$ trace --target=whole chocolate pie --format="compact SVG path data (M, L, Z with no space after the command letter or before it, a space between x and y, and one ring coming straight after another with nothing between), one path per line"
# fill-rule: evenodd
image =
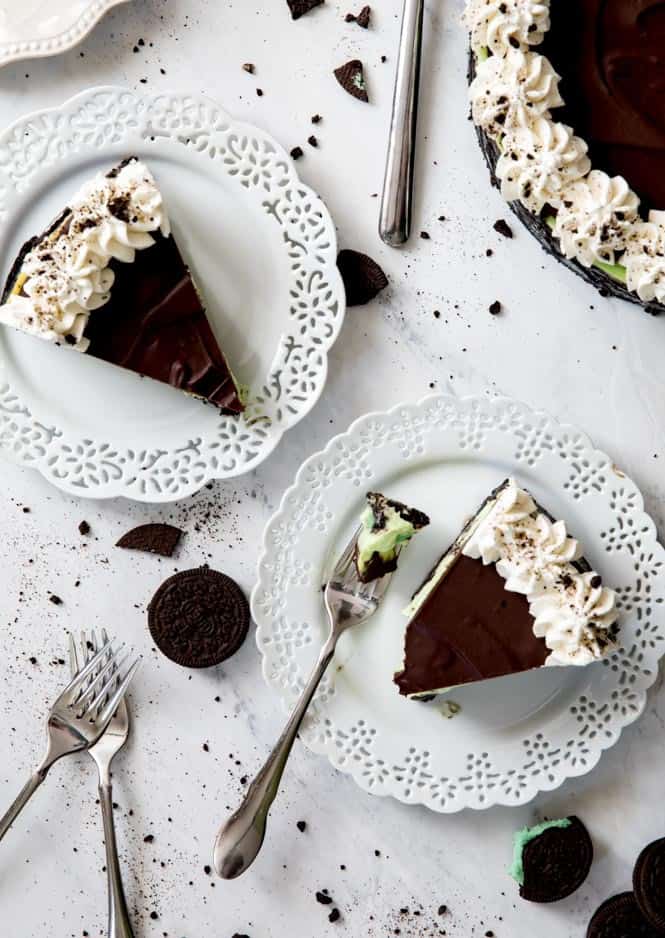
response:
M665 297L665 4L656 0L560 0L550 6L549 0L467 0L464 20L471 33L472 56L470 94L472 114L486 158L506 200L544 246L602 290L644 304L651 312L661 312Z
M235 414L243 410L236 383L208 320L202 300L173 237L160 190L148 168L134 157L86 183L44 233L24 244L7 279L0 308L0 322L56 344L63 345L172 386Z

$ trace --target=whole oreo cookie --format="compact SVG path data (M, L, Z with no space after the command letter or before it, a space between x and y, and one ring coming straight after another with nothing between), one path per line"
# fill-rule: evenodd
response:
M522 853L523 881L520 887L520 896L528 901L542 903L558 901L570 895L580 887L588 875L593 857L593 846L587 829L576 816L566 818L567 826L549 827L525 844Z
M632 892L626 892L614 896L603 902L592 917L587 930L587 938L658 938L662 938L662 933L653 927L643 916L637 903L635 896Z
M170 577L159 587L148 608L148 624L153 639L162 653L177 664L191 668L204 668L216 665L232 656L242 645L248 632L250 616L246 597L236 582L226 575L204 567L180 572Z
M636 900L645 918L657 929L661 930L665 935L665 838L661 838L647 845L640 854L635 866L633 876L633 887Z

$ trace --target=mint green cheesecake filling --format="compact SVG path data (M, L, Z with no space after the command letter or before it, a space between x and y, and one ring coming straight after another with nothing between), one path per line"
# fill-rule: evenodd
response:
M513 862L508 871L510 875L521 887L524 883L523 852L528 843L535 839L549 829L554 828L566 828L570 826L571 822L569 818L562 819L543 822L530 828L526 827L519 831L514 836Z
M377 528L377 520L371 505L367 505L361 516L361 530L357 542L357 562L359 570L363 572L369 564L374 554L378 554L383 561L390 561L398 554L404 544L412 538L416 530L414 524L403 517L399 512L389 505L384 506L382 510L381 526Z

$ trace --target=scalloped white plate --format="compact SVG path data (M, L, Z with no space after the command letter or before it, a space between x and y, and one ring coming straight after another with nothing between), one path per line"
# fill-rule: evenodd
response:
M6 0L0 4L0 66L22 59L54 55L68 50L80 42L109 10L128 0L20 0Z
M311 410L323 390L327 373L327 353L341 328L345 307L344 290L336 265L336 237L332 219L320 199L298 179L292 160L276 142L259 129L234 121L210 98L181 94L141 94L117 88L98 88L84 92L58 108L29 115L0 135L0 255L3 278L24 240L42 230L86 178L129 154L143 158L154 172L163 191L177 240L206 298L209 317L239 381L249 389L247 409L242 417L221 416L218 410L163 385L7 328L0 328L0 448L68 492L99 498L119 495L152 502L173 500L191 494L212 479L228 478L250 471L268 457L284 433Z
M586 774L644 708L647 688L654 682L665 639L665 555L637 488L582 432L511 400L436 396L417 404L363 417L304 464L267 529L252 604L265 679L289 709L303 686L327 631L320 590L328 569L355 526L367 489L378 489L427 512L433 521L406 550L382 608L369 623L342 636L334 661L312 707L301 737L308 746L351 775L363 789L443 812L527 803L538 791L554 789L569 777ZM618 590L622 647L609 660L584 668L552 668L456 690L452 695L462 711L446 720L440 700L422 704L399 697L391 675L401 664L405 620L401 610L463 523L492 488L509 474L515 475L554 516L565 518L593 566Z

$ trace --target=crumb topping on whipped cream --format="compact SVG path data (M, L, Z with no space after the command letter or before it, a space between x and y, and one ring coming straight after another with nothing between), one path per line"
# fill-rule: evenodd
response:
M655 300L665 304L665 211L651 211L646 222L640 221L634 225L627 240L626 250L621 261L627 270L627 286L638 295L642 301L650 302Z
M559 78L546 58L535 53L510 47L503 55L493 55L480 64L469 90L473 121L494 139L499 139L505 133L515 128L529 126L532 121L542 117L550 117L550 109L563 103L558 90Z
M631 227L638 217L639 199L621 176L611 177L598 170L592 170L586 178L577 181L566 189L557 212L553 233L559 238L562 251L566 257L574 257L587 268L596 262L612 264L616 263L616 253L624 250L631 231Z
M548 207L555 213L553 232L565 256L587 267L619 264L623 268L618 275L643 302L665 302L665 212L651 213L648 222L639 216L639 199L622 176L611 177L591 167L586 144L571 129L553 120L550 110L563 104L558 89L559 77L548 59L532 48L542 42L550 26L550 0L467 0L462 19L471 36L471 47L476 57L476 75L469 88L473 122L495 142L500 152L496 170L503 196L509 201L520 201L528 210L537 214Z
M550 26L549 7L549 0L469 0L462 19L470 31L472 48L476 54L487 48L498 55L508 47L525 49L542 41Z
M571 184L588 175L591 167L587 144L580 138L574 135L571 128L543 117L507 132L502 139L501 152L495 171L504 198L508 201L519 200L533 212L539 213L546 204L558 209Z
M584 665L601 658L614 647L617 615L615 592L602 584L600 574L584 570L575 563L581 556L580 545L568 534L564 521L553 521L540 510L530 495L511 478L498 496L494 507L463 547L462 554L485 564L495 563L497 572L505 579L505 589L526 596L534 622L534 634L544 640L549 652L546 665Z
M68 344L83 352L88 348L85 330L90 314L109 302L114 275L108 264L113 260L131 264L137 251L154 245L154 232L168 237L170 227L161 194L151 173L143 163L133 158L105 175L99 174L79 190L62 221L25 255L11 295L0 307L0 322L17 327L51 342Z

